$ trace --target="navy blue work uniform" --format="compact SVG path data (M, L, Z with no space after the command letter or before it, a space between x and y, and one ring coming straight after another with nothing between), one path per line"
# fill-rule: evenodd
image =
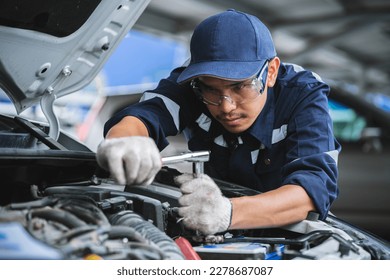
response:
M337 178L337 160L340 147L333 135L332 122L328 110L327 95L330 89L317 75L296 65L282 64L279 69L278 77L275 86L268 89L267 101L263 109L251 127L245 132L238 134L230 134L209 113L205 104L197 98L188 84L179 84L175 81L184 68L176 68L167 79L162 79L156 89L145 93L140 102L124 109L106 123L104 134L124 117L130 115L137 117L143 121L160 150L164 149L168 144L166 137L184 133L187 139L189 149L193 151L202 150L211 150L210 160L205 167L206 173L213 177L245 186L263 192L275 189L283 185L290 184L302 186L314 202L321 219L325 219L332 203L338 195Z

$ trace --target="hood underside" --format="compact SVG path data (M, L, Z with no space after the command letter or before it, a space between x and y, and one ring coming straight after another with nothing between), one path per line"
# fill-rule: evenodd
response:
M86 1L74 0L63 0L59 1L45 0L21 0L17 1L0 1L0 86L13 102L18 113L50 96L50 100L72 93L88 85L100 71L103 65L120 41L128 32L142 13L148 4L150 0L90 0Z

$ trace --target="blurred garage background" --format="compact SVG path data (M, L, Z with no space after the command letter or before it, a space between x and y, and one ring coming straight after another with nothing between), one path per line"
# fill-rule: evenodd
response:
M333 213L390 241L390 41L390 0L174 0L152 0L132 30L119 46L100 74L90 86L78 93L66 96L56 101L56 108L63 128L76 136L94 151L102 138L102 125L113 113L129 103L137 101L143 90L153 88L160 78L165 77L171 69L184 63L189 57L188 44L194 27L208 16L231 8L257 15L270 29L281 61L298 64L317 73L331 85L330 105L336 136L344 147L339 159L340 181L340 196L332 208ZM187 150L180 138L176 138L164 154L180 153ZM0 108L2 112L14 109L0 91ZM22 113L29 117L38 119L42 116L38 108Z

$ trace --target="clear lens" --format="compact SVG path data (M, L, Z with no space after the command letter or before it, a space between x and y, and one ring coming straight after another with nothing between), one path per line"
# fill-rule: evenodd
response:
M262 68L258 75L250 80L239 83L232 86L228 88L229 95L222 95L220 90L209 86L203 83L199 79L195 79L191 81L191 86L196 94L200 97L205 104L217 106L221 105L222 101L225 99L231 103L231 104L238 105L250 102L254 100L263 93L264 89L264 85L267 74L268 61Z
M258 97L259 93L256 82L257 80L255 77L252 81L239 84L229 88L229 95L222 95L215 91L215 90L200 86L200 90L202 94L203 99L207 102L207 101L211 104L215 104L220 105L223 99L227 100L233 104L242 104L246 102L249 102L253 100Z

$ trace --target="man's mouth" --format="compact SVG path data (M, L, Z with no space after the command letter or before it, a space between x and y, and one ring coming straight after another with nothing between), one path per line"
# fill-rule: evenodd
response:
M243 116L219 116L217 119L221 122L228 125L237 125L243 118Z
M228 123L232 123L237 121L241 118L225 118L223 119L222 120L222 121Z

